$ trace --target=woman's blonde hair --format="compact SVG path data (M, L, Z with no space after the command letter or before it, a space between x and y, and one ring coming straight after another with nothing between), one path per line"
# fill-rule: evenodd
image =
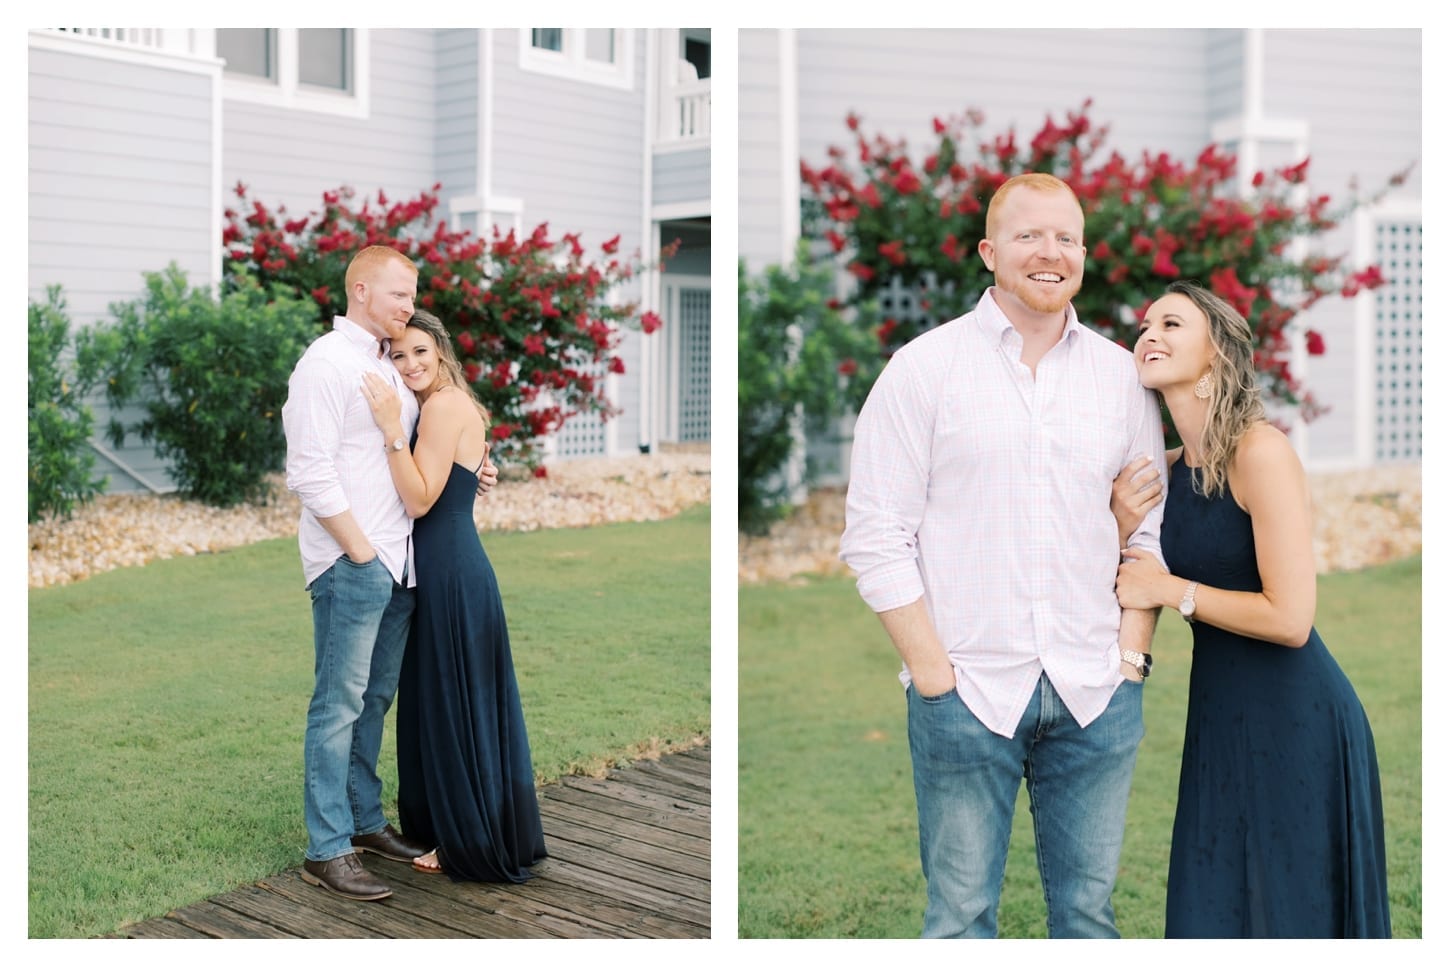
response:
M1167 292L1184 295L1203 312L1209 323L1209 337L1215 351L1215 358L1210 370L1206 421L1203 429L1200 480L1195 484L1205 496L1214 497L1226 491L1228 470L1238 444L1249 428L1266 419L1257 370L1253 362L1254 344L1253 333L1247 321L1230 303L1198 284L1187 280L1177 280L1167 285Z
M451 334L437 317L425 310L418 309L406 324L423 332L429 336L435 345L440 361L438 380L443 384L453 386L464 392L474 404L483 420L485 430L491 426L491 419L487 410L481 402L464 374L463 369L453 349Z

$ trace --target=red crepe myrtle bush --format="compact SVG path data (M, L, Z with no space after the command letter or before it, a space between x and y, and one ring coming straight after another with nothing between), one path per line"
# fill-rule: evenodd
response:
M626 371L617 352L626 326L651 334L662 326L660 316L611 299L611 294L647 266L638 256L621 256L618 235L601 243L592 257L578 233L551 237L546 222L522 238L495 228L488 239L452 229L437 217L440 184L406 201L390 201L382 190L355 205L356 193L348 186L324 193L322 209L297 218L248 198L245 184L235 186L236 206L227 209L223 238L228 279L250 277L274 289L308 297L317 305L319 325L325 329L345 310L344 273L354 253L371 244L389 245L411 258L419 268L418 303L447 324L466 375L491 414L494 452L499 462L515 461L537 469L540 440L577 414L591 412L612 418L619 410L605 395L605 374ZM674 255L678 242L661 252L661 260Z
M1146 151L1134 162L1113 151L1102 157L1108 130L1088 121L1089 99L1060 126L1051 119L1025 144L1013 132L988 137L980 111L932 120L937 147L923 158L910 158L903 143L865 134L856 114L846 118L855 146L828 148L829 163L819 168L801 162L807 230L837 253L856 282L854 300L894 307L880 320L868 312L886 356L926 328L969 311L993 279L976 252L985 232L986 207L996 189L1011 176L1032 170L1054 173L1074 189L1085 210L1086 265L1083 287L1073 302L1080 319L1126 347L1134 345L1138 322L1171 279L1195 279L1232 303L1249 321L1257 336L1256 360L1268 400L1312 418L1324 410L1291 372L1291 321L1326 295L1349 297L1384 282L1376 265L1352 272L1339 256L1296 253L1290 243L1323 234L1358 206L1376 199L1356 199L1334 210L1329 196L1308 190L1308 161L1254 175L1248 196L1238 194L1235 157L1210 144L1191 163ZM1310 355L1324 352L1323 336L1309 329L1305 339ZM908 304L885 297L896 281ZM1384 190L1402 183L1408 169L1394 176Z

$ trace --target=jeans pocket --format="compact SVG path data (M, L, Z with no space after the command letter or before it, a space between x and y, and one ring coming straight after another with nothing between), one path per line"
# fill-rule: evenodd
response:
M363 569L371 567L380 561L379 556L375 554L373 558L364 563L359 563L354 561L347 555L343 554L336 561L354 569Z
M951 699L955 698L957 694L956 688L954 687L943 693L938 695L928 696L922 695L913 682L910 687L919 701L927 705L938 705L945 704Z

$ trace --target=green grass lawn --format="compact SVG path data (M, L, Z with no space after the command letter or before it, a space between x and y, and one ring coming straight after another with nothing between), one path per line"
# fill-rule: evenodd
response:
M311 614L294 539L279 539L220 554L163 561L29 594L29 932L32 937L95 937L300 864L306 843L302 817L302 741L312 678ZM484 536L501 586L537 776L543 781L620 762L647 744L675 745L709 733L709 507L701 505L669 521ZM396 772L390 716L380 764L386 810L395 819Z
M914 797L896 652L848 578L743 587L739 590L739 932L742 937L913 937L919 935L926 894L919 863ZM1419 557L1363 571L1321 577L1316 625L1364 703L1374 731L1382 779L1394 937L1421 937L1421 563ZM1119 928L1125 937L1161 937L1170 836L1176 796L1189 668L1190 636L1183 622L1171 614L1162 617L1154 644L1155 668L1145 692L1145 735L1136 767L1121 868L1114 896ZM1031 821L1024 792L1019 797L999 915L1001 937L1045 937L1045 910L1033 852Z

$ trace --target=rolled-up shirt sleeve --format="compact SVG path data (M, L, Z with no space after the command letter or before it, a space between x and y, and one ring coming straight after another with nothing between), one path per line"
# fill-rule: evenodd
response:
M1148 455L1162 482L1168 480L1161 415L1157 395L1148 390L1142 390L1140 399L1139 416L1129 452L1135 459L1137 455ZM1166 500L1160 500L1145 516L1128 540L1128 545L1149 551L1166 568L1160 542L1160 534Z
M351 508L337 470L336 459L342 444L342 434L347 403L341 373L326 360L303 358L289 379L289 395L282 414L287 444L286 483L289 490L298 496L303 506L317 518L333 517Z
M935 409L922 375L911 359L899 353L886 365L860 411L855 427L845 513L846 526L840 543L840 558L856 573L858 593L875 612L906 606L923 597L925 588L919 564L918 533L926 507Z

